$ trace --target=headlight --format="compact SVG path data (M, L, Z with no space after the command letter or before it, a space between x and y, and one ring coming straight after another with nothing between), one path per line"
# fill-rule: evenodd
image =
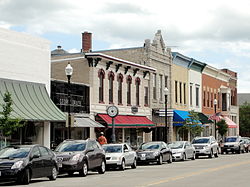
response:
M73 161L79 161L81 156L81 154L77 154L75 155L70 159Z
M159 152L154 152L153 154L154 156L158 156L159 154Z
M206 149L209 149L209 145L207 145L202 148Z
M21 168L21 167L23 163L23 161L19 161L15 162L13 166L12 165L11 169L17 169Z

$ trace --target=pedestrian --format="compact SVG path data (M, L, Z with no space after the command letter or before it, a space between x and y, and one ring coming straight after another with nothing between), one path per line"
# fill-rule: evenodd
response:
M101 145L106 144L107 144L107 140L106 137L105 137L103 132L101 132L99 137L98 140L98 141Z

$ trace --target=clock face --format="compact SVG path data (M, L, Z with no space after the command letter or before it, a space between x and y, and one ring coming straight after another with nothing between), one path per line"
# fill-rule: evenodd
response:
M109 106L107 109L107 113L110 117L114 117L118 115L118 108L115 106Z

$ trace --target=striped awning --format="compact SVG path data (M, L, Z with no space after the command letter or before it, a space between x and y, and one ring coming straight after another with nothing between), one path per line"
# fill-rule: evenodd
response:
M34 83L14 80L4 79L0 79L0 104L4 103L3 99L5 92L9 92L13 101L13 107L12 105L13 110L11 113L11 118L19 118L24 120L33 121L65 121L66 116L53 102L50 98L47 92L44 84ZM2 111L2 107L0 107L0 111Z

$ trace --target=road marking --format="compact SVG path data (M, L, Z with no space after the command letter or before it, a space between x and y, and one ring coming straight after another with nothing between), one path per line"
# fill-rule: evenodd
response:
M240 162L232 164L229 164L218 167L206 169L195 172L189 173L182 175L169 178L151 183L140 186L141 187L153 186L165 183L172 181L176 181L177 180L182 179L193 176L200 175L206 173L208 173L221 170L228 168L239 166L247 164L250 164L250 161L243 161L245 162Z

